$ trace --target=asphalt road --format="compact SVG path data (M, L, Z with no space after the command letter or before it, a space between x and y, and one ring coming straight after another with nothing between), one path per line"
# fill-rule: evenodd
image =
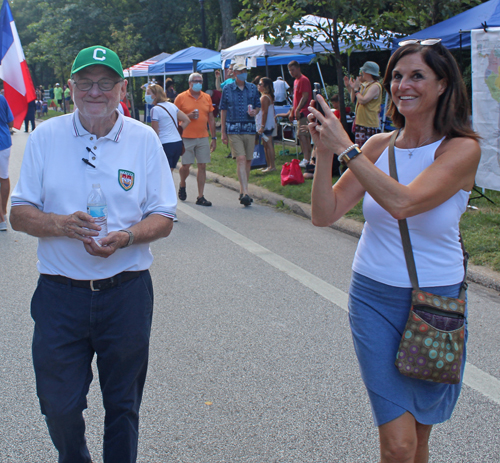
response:
M352 259L358 240L335 230L316 228L302 218L259 203L247 208L240 206L235 192L216 185L208 185L205 196L215 204L210 208L195 207L196 190L194 177L188 179L188 200L179 206L179 220L169 238L151 244L156 259L151 269L155 288L155 310L150 365L141 415L139 463L297 462L378 462L378 442L368 399L358 371L345 308ZM36 399L30 349L33 324L29 312L30 299L36 283L36 239L11 230L0 233L0 463L41 463L58 461ZM436 426L431 437L431 463L500 463L500 334L500 300L496 291L472 284L469 291L469 334L467 381L451 421ZM103 408L96 374L86 410L88 443L95 463L101 461ZM11 179L17 179L27 134L16 133L11 161Z

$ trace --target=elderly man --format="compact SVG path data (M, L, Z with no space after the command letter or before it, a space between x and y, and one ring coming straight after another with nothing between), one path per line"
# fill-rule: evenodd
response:
M253 200L248 193L248 182L255 143L256 126L255 118L261 107L259 92L254 84L246 82L247 76L246 66L242 64L236 64L233 69L235 82L227 84L224 88L220 104L221 114L221 137L224 144L229 142L232 154L237 162L237 172L240 185L240 205L249 206Z
M213 113L213 107L211 97L202 91L203 79L201 74L197 73L192 73L189 78L189 89L178 95L175 101L175 105L184 113L188 116L191 122L182 134L185 150L185 152L182 156L182 166L179 171L180 176L179 199L183 201L187 200L186 185L186 180L189 175L190 167L196 158L198 171L197 176L198 196L196 202L197 205L206 206L212 206L211 202L205 199L204 194L204 188L206 180L206 164L210 162L210 155L216 148L216 128ZM207 123L210 130L211 140L209 145L208 138Z
M41 275L32 300L31 311L35 324L33 339L33 358L39 401L53 442L59 453L59 463L90 463L91 459L84 436L85 425L82 412L87 406L86 398L92 378L91 361L96 354L105 413L103 462L108 463L135 463L137 456L139 411L146 374L153 306L153 289L148 269L153 259L149 246L150 242L169 235L176 209L175 187L160 141L152 129L130 118L123 117L116 109L125 94L127 85L119 58L113 51L101 46L94 46L80 51L73 64L69 84L76 107L74 113L49 120L30 135L25 152L19 181L12 195L11 223L13 228L39 238L37 267ZM85 212L89 191L99 184L106 199L101 209L107 219L108 236L95 240L101 229L94 217Z

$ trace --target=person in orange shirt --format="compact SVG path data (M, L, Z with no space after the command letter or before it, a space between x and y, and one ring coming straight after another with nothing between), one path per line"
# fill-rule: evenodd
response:
M204 194L204 189L206 178L206 164L210 162L210 155L216 148L216 128L211 97L206 93L202 91L203 79L200 73L192 73L189 78L189 89L176 97L175 101L175 105L190 118L191 122L188 127L182 133L185 150L185 152L182 156L182 166L179 170L180 178L180 183L178 195L180 200L184 202L187 198L186 187L186 180L189 175L190 167L196 158L198 170L197 179L198 190L197 205L206 206L212 206L211 202L205 199ZM211 141L209 144L207 124L210 130Z

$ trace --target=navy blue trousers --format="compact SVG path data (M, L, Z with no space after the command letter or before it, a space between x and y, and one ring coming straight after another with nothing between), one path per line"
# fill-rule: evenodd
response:
M149 345L153 308L153 289L149 271L145 271L138 277L107 290L97 292L51 281L40 277L31 305L31 314L35 323L32 350L38 397L53 442L59 453L59 463L90 463L91 459L85 438L85 424L82 411L87 407L86 397L93 377L91 367L92 359L96 353L99 378L105 411L103 463L136 463L137 454L139 411L147 370Z

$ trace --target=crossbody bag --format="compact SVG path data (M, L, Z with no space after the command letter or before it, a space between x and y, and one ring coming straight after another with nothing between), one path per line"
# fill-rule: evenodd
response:
M413 290L410 312L397 352L395 364L401 374L414 378L440 383L454 384L459 383L462 373L465 343L466 309L465 298L468 255L465 250L460 235L460 241L464 257L464 266L465 272L458 298L453 298L435 295L420 289L417 274L408 227L407 220L398 220L406 263ZM398 177L394 152L394 143L399 132L395 131L391 137L389 148L389 165L391 177L398 181Z

